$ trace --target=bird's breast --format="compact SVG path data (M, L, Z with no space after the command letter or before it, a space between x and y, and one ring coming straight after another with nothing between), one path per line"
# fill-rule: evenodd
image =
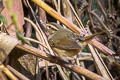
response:
M72 57L76 55L80 52L81 49L68 50L61 49L57 48L53 48L53 49L58 55L66 57Z

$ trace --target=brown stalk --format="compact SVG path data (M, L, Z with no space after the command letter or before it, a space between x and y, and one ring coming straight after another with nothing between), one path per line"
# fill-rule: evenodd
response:
M59 14L53 9L46 4L41 0L31 0L43 9L48 13L55 18L68 27L75 32L79 34L80 33L79 29L80 30L77 26L71 23L69 23L69 21L61 15Z
M63 64L66 62L63 61L62 63L59 58L58 60L56 57L55 57L51 55L45 55L47 54L42 51L35 48L31 46L25 45L19 45L19 43L16 47L16 48L25 52L26 54L26 52L30 54L32 54L44 59L53 63L59 64L60 65L75 72L88 78L94 80L106 80L104 78L86 69L77 65L67 64Z
M9 68L6 68L2 63L0 66L0 70L1 70L12 80L18 80L18 78L13 75L8 69Z
M29 79L17 71L13 68L11 66L7 65L7 67L11 72L22 80L31 80Z

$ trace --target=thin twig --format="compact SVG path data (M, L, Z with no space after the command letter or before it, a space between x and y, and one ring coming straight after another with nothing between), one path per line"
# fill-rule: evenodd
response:
M13 68L11 66L7 65L7 67L13 74L14 72L14 76L15 75L21 79L22 80L31 80L29 79L17 71Z
M33 28L40 34L40 32L37 27L36 24L29 19L25 17L24 18L25 20L32 24ZM39 41L39 42L29 38L25 38L27 39L40 44L46 48L47 50L48 48L48 47Z
M32 27L30 23L28 21L25 25L26 29L26 35L24 36L28 37L31 37L32 33ZM30 18L30 14L28 14L28 18Z
M25 37L24 37L26 40L36 43L40 44L42 46L48 50L48 47L39 41L31 38Z
M69 0L67 0L67 1L73 12L77 21L80 28L81 29L86 32L86 31L80 19L79 18L79 17L73 7Z
M54 4L57 10L58 6L56 0L53 0Z
M87 6L88 6L88 2L86 0L82 0L83 4L82 2L82 5L79 10L79 18L81 16L84 11L85 11Z
M58 0L57 10L59 14L61 14L61 10L60 1L62 0ZM57 19L57 23L60 24L60 23Z
M103 13L103 16L104 14L106 21L107 19L107 15L100 1L101 0L97 0L97 2L100 8Z
M36 30L39 35L40 33L39 29L38 29L36 24L28 18L24 17L24 20L28 21L30 24L31 22L31 24L35 30Z
M93 11L91 11L91 14L97 18L97 19L103 27L108 33L111 33L111 30L109 29L108 28L100 19L100 17Z
M45 67L46 71L46 80L49 80L49 72L48 67L48 63L49 62L45 61L45 65L46 69Z
M90 20L91 24L93 27L94 29L95 27L92 16L91 17L90 11L91 13L91 8L93 0L90 0L89 5L87 11L88 9L88 13Z

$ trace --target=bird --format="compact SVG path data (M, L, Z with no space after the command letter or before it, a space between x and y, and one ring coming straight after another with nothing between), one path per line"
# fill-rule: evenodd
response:
M56 53L61 57L67 57L71 58L78 54L78 53L84 49L87 45L94 37L103 33L103 32L98 33L85 37L79 35L74 33L71 31L62 27L62 26L56 23L53 23L55 24L51 24L53 25L59 28L59 29L52 34L48 37L48 42L54 52Z

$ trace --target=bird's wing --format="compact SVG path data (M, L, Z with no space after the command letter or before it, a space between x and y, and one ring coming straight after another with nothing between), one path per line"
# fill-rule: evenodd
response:
M77 49L81 48L81 47L73 37L72 39L73 35L70 31L64 30L61 29L61 30L56 31L54 35L49 39L49 43L53 46L51 47L54 47L62 49ZM63 33L64 33L64 34L63 35Z
M64 40L61 40L59 39L59 40L57 40L56 44L54 46L61 49L79 49L79 48L83 48L74 40L72 38L67 38L67 39L65 39L63 38ZM62 38L61 38L62 39Z
M60 43L58 47L58 48L65 49L71 49L69 50L73 49L77 49L82 48L77 42L70 42L68 43L62 43L64 44Z

